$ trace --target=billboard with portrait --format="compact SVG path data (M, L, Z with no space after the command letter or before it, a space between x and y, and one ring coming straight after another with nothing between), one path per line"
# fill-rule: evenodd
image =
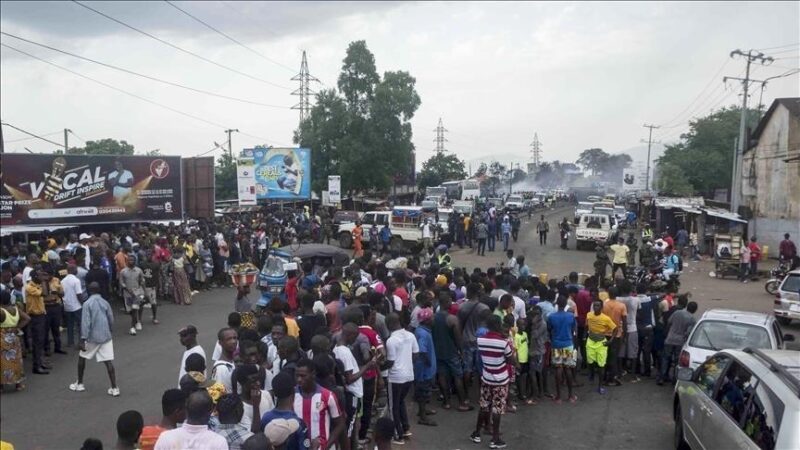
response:
M282 200L307 200L311 198L311 158L310 149L304 148L275 148L257 147L253 149L244 149L242 157L252 157L254 162L254 173L257 199Z
M2 154L0 201L0 224L5 226L16 225L42 225L126 222L160 220L181 220L183 210L181 184L181 157L153 156L70 155L48 154Z

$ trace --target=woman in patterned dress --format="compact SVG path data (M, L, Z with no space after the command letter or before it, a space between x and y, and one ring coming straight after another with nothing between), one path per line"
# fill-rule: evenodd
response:
M172 254L171 266L173 290L173 297L176 304L180 304L191 305L191 291L185 267L187 263L185 257L184 251L180 248L176 248Z
M27 314L12 303L10 292L6 289L0 293L0 387L9 384L14 384L17 391L24 389L23 382L25 378L22 357L22 351L20 339L18 335L19 330L29 323L30 318Z

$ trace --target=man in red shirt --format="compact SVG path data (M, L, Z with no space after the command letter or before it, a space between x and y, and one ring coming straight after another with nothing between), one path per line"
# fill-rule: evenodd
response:
M757 240L756 236L752 236L748 245L751 253L750 262L750 271L751 277L757 277L758 275L757 269L758 261L761 259L762 253L760 246L757 244Z
M797 249L793 241L790 240L790 234L786 233L784 236L784 240L780 242L779 247L779 259L785 263L789 264L791 270L793 270L799 266L800 266L800 259L797 254Z
M584 288L579 290L576 286L569 286L568 291L569 297L575 302L577 310L576 313L577 329L576 338L577 342L576 346L579 350L581 355L581 369L587 368L586 357L586 340L587 336L586 317L592 307L592 303L591 295L588 289Z

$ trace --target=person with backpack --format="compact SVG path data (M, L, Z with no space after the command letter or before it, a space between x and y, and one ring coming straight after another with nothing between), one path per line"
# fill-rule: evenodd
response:
M673 246L667 246L664 252L665 260L663 272L663 275L665 279L669 280L670 276L674 274L679 274L682 270L682 260L678 254L673 251Z

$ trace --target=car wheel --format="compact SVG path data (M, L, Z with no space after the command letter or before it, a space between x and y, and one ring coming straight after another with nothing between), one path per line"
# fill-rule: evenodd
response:
M787 317L776 317L776 319L780 325L785 326L786 326L790 325L791 321L791 318Z
M689 450L690 448L684 437L684 432L682 416L681 408L679 404L676 404L675 421L674 443L677 450Z
M339 237L339 241L340 247L347 249L350 249L352 246L352 237L350 233L344 232L342 233L341 233Z

